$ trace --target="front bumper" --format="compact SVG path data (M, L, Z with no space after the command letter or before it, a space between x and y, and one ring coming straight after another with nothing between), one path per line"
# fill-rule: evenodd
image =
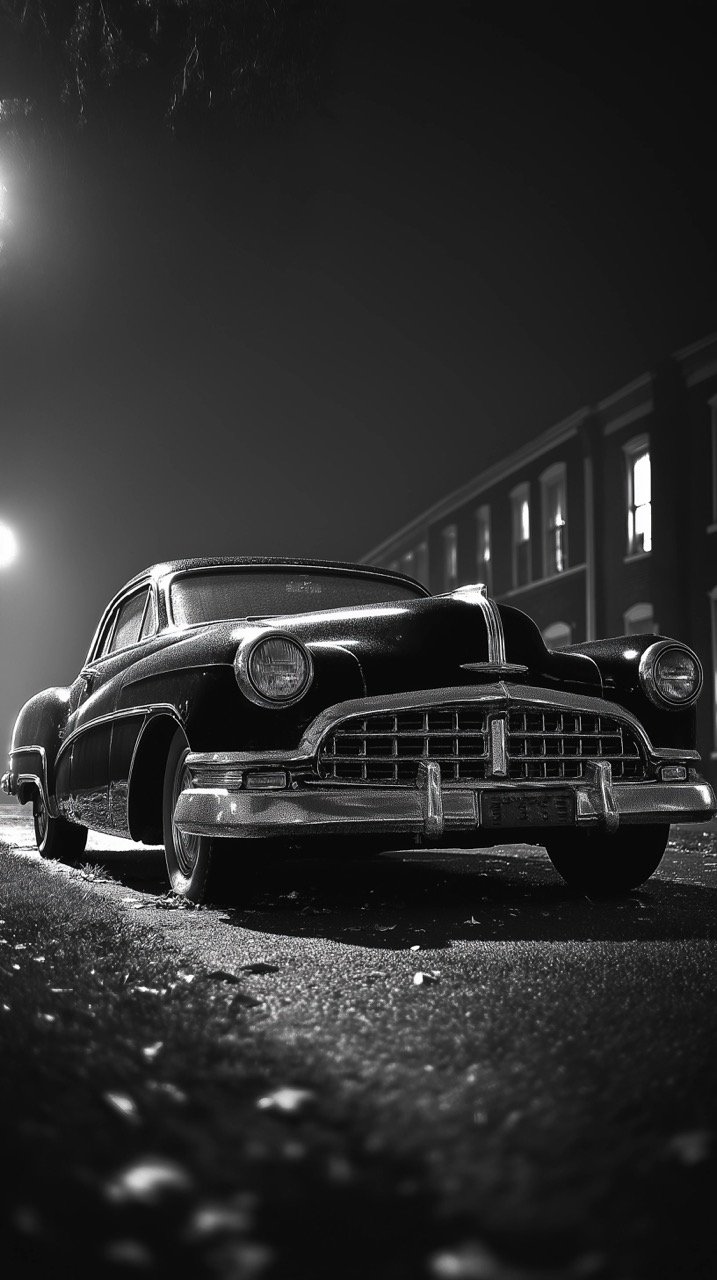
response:
M441 785L440 766L434 762L422 769L416 787L318 785L292 790L262 792L233 789L229 786L191 787L180 793L174 815L175 824L185 833L219 837L298 837L323 834L383 834L390 836L418 835L428 840L455 834L458 845L461 833L474 835L484 830L483 797L486 792L546 796L552 791L566 791L566 785L496 782L469 786ZM672 784L654 781L612 783L609 765L597 761L586 778L574 784L576 829L600 828L611 832L623 824L640 824L707 821L715 814L717 803L712 788L701 778ZM492 826L484 831L492 843L500 843L501 829ZM525 830L550 829L553 824L549 818L545 823L534 822Z

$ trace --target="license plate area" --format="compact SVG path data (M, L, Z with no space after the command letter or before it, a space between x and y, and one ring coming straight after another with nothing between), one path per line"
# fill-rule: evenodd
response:
M576 804L574 792L568 789L542 792L513 792L506 790L488 790L481 793L481 826L488 828L509 828L553 826L573 826L576 820Z

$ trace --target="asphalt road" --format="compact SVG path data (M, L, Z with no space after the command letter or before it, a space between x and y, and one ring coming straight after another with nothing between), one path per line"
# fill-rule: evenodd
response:
M162 853L92 835L84 861L107 869L115 881L87 879L88 889L108 898L159 944L178 949L191 965L234 972L251 963L265 969L250 978L257 1023L295 1056L303 1047L342 1096L365 1116L367 1149L422 1162L436 1204L467 1228L431 1264L436 1279L493 1280L593 1276L713 1276L717 1271L708 1205L717 1190L717 828L711 825L674 829L660 872L639 891L612 902L595 902L567 891L541 850L518 846L469 854L398 852L375 860L345 859L339 842L321 858L279 864L247 885L243 899L196 911L163 909ZM23 858L36 857L26 809L0 807L0 845ZM37 874L57 876L58 893L70 869L37 860ZM531 1250L542 1240L540 1270L531 1269Z

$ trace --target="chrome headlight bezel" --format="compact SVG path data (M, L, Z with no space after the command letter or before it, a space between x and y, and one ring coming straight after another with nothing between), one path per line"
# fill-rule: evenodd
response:
M639 665L639 676L642 689L651 702L662 709L679 710L693 707L699 698L703 685L703 668L697 655L686 645L673 641L663 640L654 643L648 647L642 655ZM694 663L697 674L697 686L688 698L677 700L667 697L659 687L659 663L668 652L677 652L687 656Z
M240 643L234 661L234 670L239 687L248 700L261 707L275 709L293 706L303 698L313 682L314 672L313 663L310 652L296 637L285 631L273 630L266 630L248 637ZM304 677L299 688L288 697L278 698L269 697L258 687L252 675L252 662L261 646L268 642L281 640L293 646L300 654L304 664Z

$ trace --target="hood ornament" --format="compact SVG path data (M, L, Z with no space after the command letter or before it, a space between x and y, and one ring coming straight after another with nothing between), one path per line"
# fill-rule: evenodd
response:
M522 664L510 663L506 661L505 639L502 620L498 606L488 595L486 586L482 582L460 586L449 594L453 597L477 605L481 610L486 624L488 647L488 661L460 664L461 669L488 676L521 676L527 674L529 668Z

